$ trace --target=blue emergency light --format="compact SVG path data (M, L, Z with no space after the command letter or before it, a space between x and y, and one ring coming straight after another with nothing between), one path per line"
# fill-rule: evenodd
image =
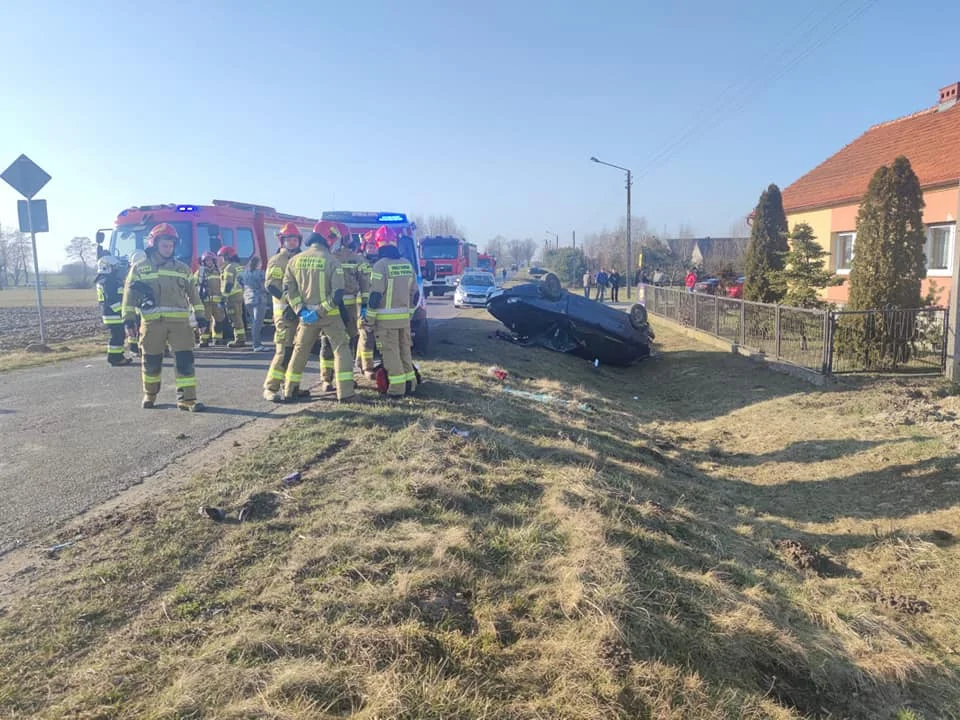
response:
M190 205L178 205L176 209L179 212L194 212L197 210L196 206Z
M382 223L407 223L407 218L405 214L382 214L377 216L377 222Z

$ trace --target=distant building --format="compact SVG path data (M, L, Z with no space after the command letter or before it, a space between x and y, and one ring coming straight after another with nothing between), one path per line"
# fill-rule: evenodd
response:
M956 245L956 222L960 214L960 83L955 83L940 90L938 103L932 107L902 118L873 126L858 138L782 191L790 230L801 221L809 224L820 242L830 253L828 267L842 277L849 275L856 245L856 219L860 202L875 171L901 155L908 158L920 181L926 206L923 215L926 231L927 278L921 292L926 293L932 280L943 290L938 301L945 304L949 301L954 264L957 260ZM846 302L849 290L845 284L825 291L827 299L840 303Z
M749 242L749 238L705 238L684 238L668 239L664 241L678 262L686 267L691 265L703 268L729 263L736 268L742 267L743 261Z

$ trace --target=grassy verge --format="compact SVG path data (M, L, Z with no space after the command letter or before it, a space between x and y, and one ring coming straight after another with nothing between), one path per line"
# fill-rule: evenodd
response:
M417 400L344 409L317 402L259 448L147 505L87 523L77 544L39 562L0 603L0 716L47 718L652 718L960 718L959 552L951 534L960 528L956 415L960 400L921 383L869 385L822 392L661 330L661 356L631 370L608 369L545 351L521 349L489 337L496 326L477 312L443 324L435 335L436 357L422 367L430 382ZM248 521L216 523L196 513L201 502L251 514ZM487 376L493 361L512 373L506 384ZM302 483L284 489L279 478L301 468Z
M50 344L50 352L36 352L16 351L5 353L0 353L0 373L24 368L48 364L60 361L92 356L106 353L106 338L94 340L87 339L72 341L60 344Z
M96 293L93 288L79 289L55 288L41 288L42 299L44 307L48 308L59 307L87 307L96 305ZM36 302L36 288L5 288L0 293L0 308L23 307L33 307Z

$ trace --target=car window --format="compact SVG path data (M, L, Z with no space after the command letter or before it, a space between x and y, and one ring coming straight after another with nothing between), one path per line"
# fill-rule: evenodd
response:
M494 284L492 277L483 275L469 275L464 277L462 282L464 285L483 286L493 286Z

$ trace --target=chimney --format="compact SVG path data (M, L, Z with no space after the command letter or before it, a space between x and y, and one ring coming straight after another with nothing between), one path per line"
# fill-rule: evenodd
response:
M954 106L960 98L960 82L956 82L943 88L939 92L939 98L938 111L944 111Z

